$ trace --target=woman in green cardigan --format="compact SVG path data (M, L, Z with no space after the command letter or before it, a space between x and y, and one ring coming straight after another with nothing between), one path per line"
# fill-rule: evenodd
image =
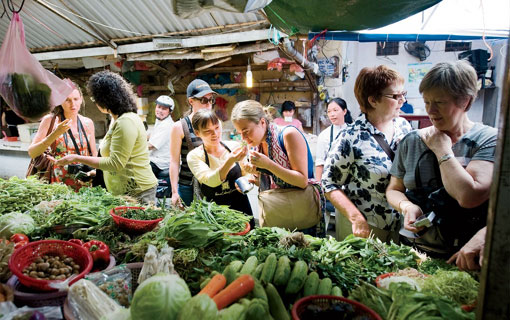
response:
M134 197L144 204L154 202L157 184L157 180L152 172L149 159L149 153L147 143L147 135L144 125L137 113L137 109L132 88L120 75L109 71L101 71L91 76L87 85L87 91L100 111L111 115L113 120L108 132L102 141L100 147L101 157L97 157L74 155L68 155L56 161L56 165L65 165L75 162L79 162L104 171L104 177L107 190L115 195L127 194Z

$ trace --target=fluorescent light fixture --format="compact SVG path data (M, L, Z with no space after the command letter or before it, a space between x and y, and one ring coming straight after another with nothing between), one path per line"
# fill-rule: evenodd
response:
M152 42L154 47L159 49L164 48L181 48L183 47L182 42L183 39L169 38L154 38Z
M253 77L250 64L249 65L249 61L248 63L246 75L246 85L248 88L252 88L253 86Z

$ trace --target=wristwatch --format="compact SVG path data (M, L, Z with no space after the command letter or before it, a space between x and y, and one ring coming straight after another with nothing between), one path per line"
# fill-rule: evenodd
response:
M438 162L439 166L444 162L449 160L450 159L454 157L454 155L449 153L448 153L446 154L445 154L438 159Z

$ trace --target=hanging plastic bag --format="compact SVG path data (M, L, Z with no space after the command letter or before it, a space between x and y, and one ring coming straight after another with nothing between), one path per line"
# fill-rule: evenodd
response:
M56 106L64 102L67 97L73 91L73 84L68 80L62 80L49 71L45 69L26 47L25 40L24 26L18 13L13 13L13 17L10 24L0 50L0 93L11 109L22 118L32 121L37 121L52 110Z

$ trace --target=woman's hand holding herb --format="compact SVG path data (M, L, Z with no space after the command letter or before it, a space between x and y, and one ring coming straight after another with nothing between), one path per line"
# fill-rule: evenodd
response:
M251 164L258 168L265 169L269 170L273 162L272 160L262 153L253 150L249 153L251 154L250 159Z

